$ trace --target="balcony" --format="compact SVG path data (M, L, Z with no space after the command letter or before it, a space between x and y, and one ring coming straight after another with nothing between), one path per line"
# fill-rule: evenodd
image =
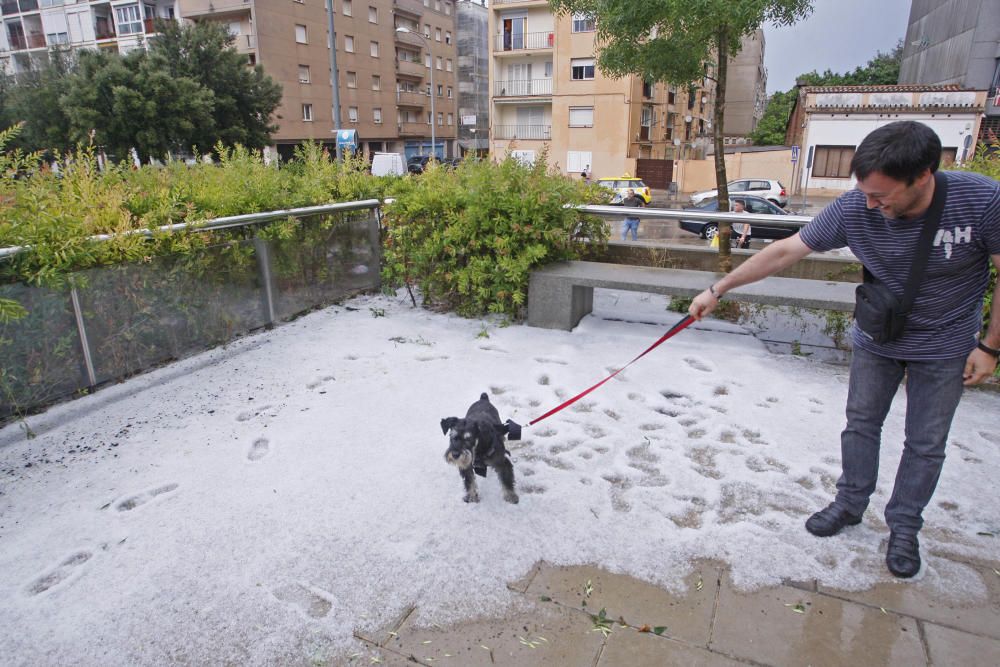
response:
M8 35L8 42L10 50L23 50L28 48L27 41L24 36L20 34Z
M552 96L552 78L544 78L546 79L502 80L494 81L494 97L503 97L538 96L540 95Z
M95 24L95 39L97 40L112 39L117 37L112 24L105 22Z
M423 50L425 44L425 38L413 32L395 31L395 40L397 43Z
M492 137L496 139L548 140L551 140L551 125L494 125Z
M515 5L522 6L548 6L547 0L493 0L490 4L491 7L495 7Z
M417 107L424 108L429 102L429 96L422 92L414 91L397 91L397 102L398 106Z
M427 69L425 65L421 63L398 59L396 59L396 70L397 74L413 77L420 78L422 79L426 75Z
M241 34L234 36L234 41L233 46L239 53L245 53L254 50L256 47L256 36L252 34Z
M27 48L31 49L38 48L43 48L47 46L44 34L31 34L27 36Z
M396 12L418 18L422 16L424 8L421 0L394 0L393 5Z
M529 50L552 49L554 46L555 37L554 32L532 32L528 33L506 33L495 36L495 52L513 52Z
M409 136L429 136L432 127L427 123L413 122L403 122L398 124L398 133L400 137Z

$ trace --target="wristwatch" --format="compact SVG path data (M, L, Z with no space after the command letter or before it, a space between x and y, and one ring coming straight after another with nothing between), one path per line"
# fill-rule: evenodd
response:
M995 349L990 347L986 345L980 340L977 345L979 349L991 355L995 358L1000 359L1000 349Z

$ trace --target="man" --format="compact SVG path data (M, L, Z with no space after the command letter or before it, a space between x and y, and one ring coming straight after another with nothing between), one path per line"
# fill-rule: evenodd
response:
M637 233L640 220L639 217L629 216L624 218L622 237L622 241L627 240L628 233L631 231L633 241L637 240ZM633 188L628 188L626 195L622 201L622 205L626 207L641 207L645 205L645 201L640 197L636 196L635 192Z
M737 247L741 249L748 249L750 241L751 227L748 223L732 223L732 232L737 238ZM733 213L745 213L745 208L744 202L739 200L734 200L733 209Z
M880 345L855 326L852 330L853 351L846 411L848 423L841 436L842 470L835 501L806 520L806 530L819 537L833 536L847 526L859 524L876 485L882 423L905 373L907 404L903 452L885 517L890 533L886 556L887 567L897 578L915 576L921 565L917 535L923 523L922 514L935 489L945 456L946 438L964 386L981 383L995 372L1000 349L1000 287L994 293L988 328L980 340L982 301L989 279L989 260L1000 269L1000 184L983 176L965 172L945 172L947 196L929 258L902 336ZM941 151L940 138L928 127L911 120L887 124L868 135L857 149L850 170L858 178L856 189L841 196L794 236L772 244L696 297L689 310L697 320L710 313L727 290L776 274L810 253L848 246L876 278L898 296L902 294L923 221L932 201Z

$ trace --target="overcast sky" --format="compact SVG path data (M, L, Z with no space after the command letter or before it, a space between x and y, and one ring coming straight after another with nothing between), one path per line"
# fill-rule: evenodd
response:
M821 72L828 68L839 73L853 69L868 62L879 51L890 51L905 35L911 0L815 0L813 13L809 18L793 26L778 28L765 25L765 65L768 71L767 94L790 89L799 74L815 70Z

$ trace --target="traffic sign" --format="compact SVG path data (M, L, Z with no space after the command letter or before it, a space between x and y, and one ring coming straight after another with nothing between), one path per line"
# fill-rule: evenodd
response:
M791 148L791 162L794 163L798 161L800 153L800 147L797 145L792 145Z

